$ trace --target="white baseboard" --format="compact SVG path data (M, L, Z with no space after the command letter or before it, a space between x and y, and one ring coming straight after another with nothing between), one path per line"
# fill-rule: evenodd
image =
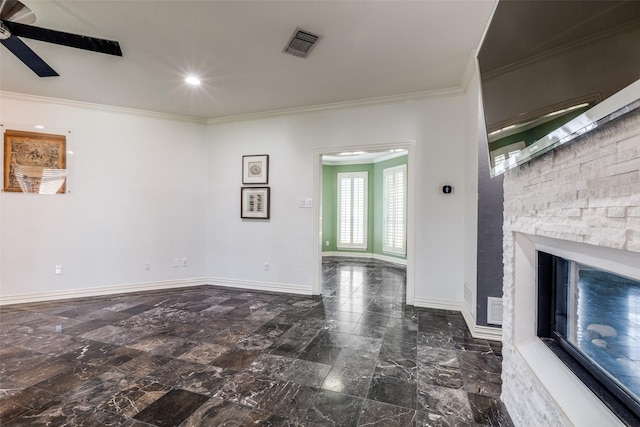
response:
M405 266L407 265L407 260L402 258L373 253L366 252L334 251L329 252L322 252L322 256L341 257L361 258L366 259L374 259L378 260L392 263Z
M496 341L502 341L502 329L500 328L484 326L476 325L475 323L475 319L466 306L463 306L462 313L466 323L473 337L478 339L482 339Z
M7 296L0 296L0 306L5 305L51 301L65 299L100 296L136 292L182 288L205 285L211 285L253 290L287 293L305 295L312 295L312 290L310 286L283 284L219 278L197 278L180 280L152 282L124 285L106 286L82 289L72 289L48 292Z
M474 328L470 328L472 335L474 338L490 340L495 341L502 341L502 329L500 328L486 326L474 325Z
M208 284L207 280L203 278L188 279L140 283L124 285L105 286L80 289L71 289L39 293L4 296L0 296L0 306L4 305L51 301L56 300L117 294L165 289L189 287L204 285Z
M415 297L414 302L415 306L420 307L457 311L461 312L470 331L473 337L479 339L483 339L495 341L501 341L502 337L502 330L499 328L475 325L475 320L463 303L459 301L434 299L419 297Z
M207 283L211 285L252 290L286 293L304 295L312 295L312 286L307 286L277 283L261 282L243 280L220 278L209 278Z
M435 299L420 297L415 296L414 301L414 305L418 307L440 309L446 310L461 311L461 304L459 301L449 300Z

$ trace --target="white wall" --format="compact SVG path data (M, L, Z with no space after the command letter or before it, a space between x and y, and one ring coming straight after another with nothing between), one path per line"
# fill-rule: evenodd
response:
M415 192L416 196L415 259L416 305L453 304L461 306L463 287L463 260L465 252L465 156L477 149L476 144L465 144L465 94L453 94L414 101L336 110L310 112L209 125L209 176L210 184L207 239L208 277L265 284L284 289L291 285L301 286L311 293L313 281L313 210L298 208L298 199L313 197L315 149L347 147L415 141ZM240 220L241 161L242 155L270 154L270 185L272 193L271 219L267 221ZM443 195L440 188L445 184L453 185L455 191L450 195ZM270 262L270 271L264 271L264 262Z
M1 251L0 296L4 302L20 302L20 296L63 295L74 296L95 288L172 281L205 276L205 239L207 171L206 125L162 116L61 101L52 101L2 93L0 100L0 122L5 128L35 131L33 124L45 125L43 132L65 133L74 156L69 156L69 193L64 195L38 196L4 192L0 201L0 241ZM173 260L188 258L188 267L173 268ZM63 275L53 275L57 264L64 265ZM144 262L151 262L151 271L145 271Z
M197 283L225 283L249 287L312 293L314 262L313 209L298 208L298 200L313 197L315 150L415 141L415 304L461 308L463 295L465 246L465 202L469 185L465 157L474 154L477 145L465 143L466 101L464 93L453 93L419 100L295 114L209 125L156 115L3 93L0 102L0 122L8 127L27 129L37 123L61 133L70 130L69 141L74 153L70 162L69 195L37 196L3 193L0 200L0 294L3 302L20 302L22 297L78 296L94 292ZM270 154L271 221L240 220L241 158L247 154ZM173 268L173 258L189 258L189 267ZM443 195L440 188L447 183L454 187L453 195ZM64 266L63 276L53 274L56 263ZM151 271L144 271L144 262L151 262ZM264 262L270 263L270 271L264 271Z

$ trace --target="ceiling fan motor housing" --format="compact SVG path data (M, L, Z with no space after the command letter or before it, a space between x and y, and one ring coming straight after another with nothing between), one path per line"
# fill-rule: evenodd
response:
M10 30L6 27L2 21L0 21L0 40L4 40L8 39L11 35L11 34Z

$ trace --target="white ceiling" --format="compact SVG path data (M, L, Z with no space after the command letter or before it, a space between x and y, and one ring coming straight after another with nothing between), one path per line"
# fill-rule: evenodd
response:
M344 165L359 164L376 163L381 161L388 160L408 154L408 151L403 149L388 149L381 151L372 151L366 152L362 151L350 152L343 152L332 155L331 154L322 156L322 163L326 165Z
M37 16L36 26L119 41L124 55L120 58L21 38L59 73L59 77L39 78L5 48L0 45L0 91L19 93L154 111L207 119L356 101L460 87L470 55L477 48L493 8L494 0L352 1L244 1L182 0L164 1L22 0ZM308 58L302 59L281 52L297 26L320 35L321 39ZM203 82L200 87L190 87L182 81L187 74L197 74Z

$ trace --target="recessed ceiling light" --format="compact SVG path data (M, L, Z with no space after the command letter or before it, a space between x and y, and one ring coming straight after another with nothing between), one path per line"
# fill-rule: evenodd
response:
M185 78L185 82L191 85L197 86L201 84L201 82L197 77L193 76L189 76Z
M42 125L35 125L34 127L38 129L42 129L45 127Z

